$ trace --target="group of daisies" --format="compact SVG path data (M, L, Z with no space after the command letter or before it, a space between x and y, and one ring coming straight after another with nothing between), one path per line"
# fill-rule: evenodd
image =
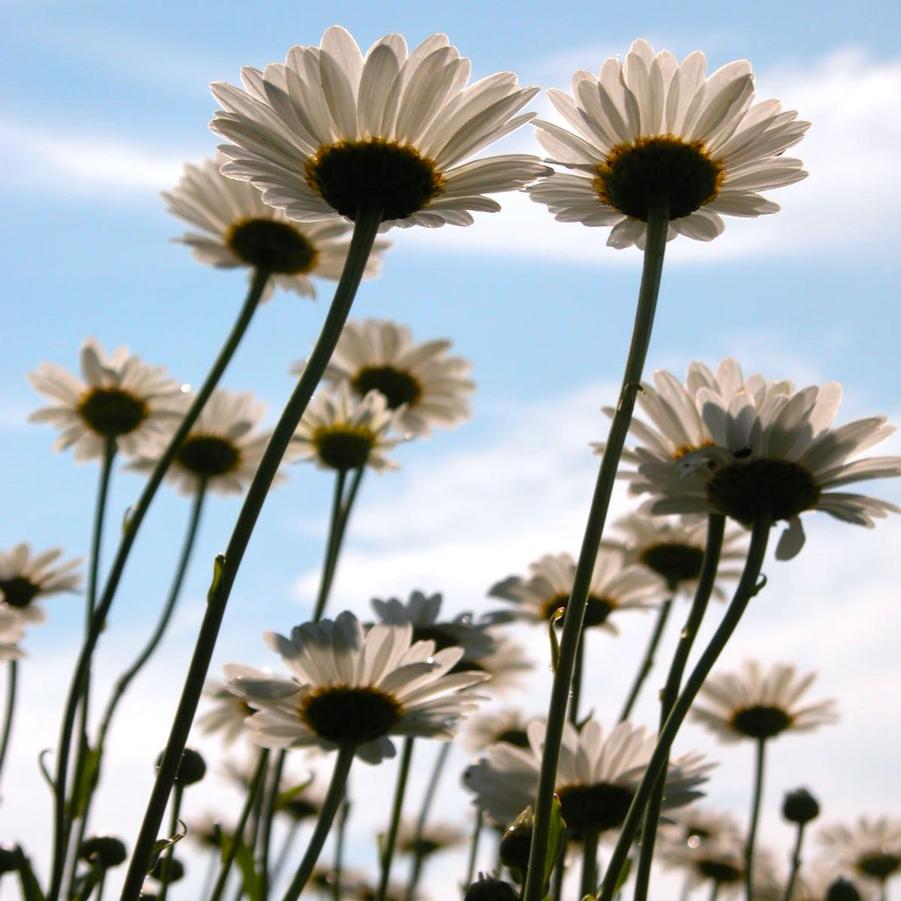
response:
M510 72L469 83L470 64L443 35L432 35L410 53L400 35L387 35L363 53L345 29L332 27L317 46L294 46L283 64L241 70L242 87L215 83L213 129L227 140L216 159L190 166L166 199L170 210L196 229L181 238L205 264L249 269L266 280L263 300L279 287L312 297L312 277L341 278L354 224L374 219L381 228L472 224L472 213L499 210L492 194L523 189L562 221L610 227L609 245L644 248L651 220L665 218L667 233L709 242L723 230L722 215L756 217L779 209L759 193L805 177L800 161L784 155L808 127L774 100L756 102L749 63L733 62L707 76L705 55L693 52L681 62L638 39L623 60L607 59L598 73L576 72L570 94L552 90L548 96L566 124L532 122L549 161L525 153L469 158L534 117L521 111L539 89L520 87ZM477 704L530 664L502 630L506 621L555 621L570 597L577 564L565 553L536 560L528 575L503 578L488 594L509 604L505 611L441 620L439 595L373 601L376 622L367 626L350 611L265 637L288 671L283 677L235 663L226 668L226 683L210 685L212 704L200 724L231 739L243 734L265 748L336 750L375 765L395 753L392 737L450 739L466 717L480 757L465 771L465 784L490 823L510 833L534 801L546 726L511 713L472 719ZM901 475L901 458L859 456L893 431L880 416L832 427L842 395L837 384L796 389L792 382L745 375L733 359L714 369L692 363L685 378L658 371L637 398L645 419L634 419L622 474L645 507L622 523L618 541L604 541L592 577L585 623L614 633L622 610L659 608L667 596L692 592L702 566L706 514L723 514L746 528L762 517L786 523L775 555L790 560L805 543L800 514L815 509L866 527L896 507L844 489L855 481ZM387 454L400 442L467 418L471 385L468 362L449 354L449 341L414 342L409 330L388 320L349 321L287 453L343 475L394 466ZM45 363L30 379L53 402L30 417L60 429L58 448L72 448L78 460L126 457L130 468L149 472L157 465L191 400L190 390L122 348L109 355L90 339L81 350L81 378ZM576 718L564 731L556 788L570 843L619 828L656 743L655 735L625 718L611 728ZM812 679L787 666L749 662L741 672L713 676L693 714L724 740L751 738L761 745L784 731L812 729L836 718L832 702L800 703ZM176 453L167 474L186 494L245 491L270 437L261 427L263 408L250 396L216 389ZM670 760L663 809L676 812L662 829L660 858L724 893L742 888L745 862L742 833L731 817L690 807L713 765L693 752ZM882 819L824 831L827 860L802 870L789 901L873 896L901 866L901 821ZM17 660L25 626L42 618L38 597L79 587L78 560L60 564L59 549L35 554L23 543L0 556L0 657ZM753 875L755 898L781 898L784 881L767 853L759 853ZM375 275L388 244L375 238L361 274ZM723 560L743 558L742 530L727 533ZM285 800L310 815L318 806L295 794Z

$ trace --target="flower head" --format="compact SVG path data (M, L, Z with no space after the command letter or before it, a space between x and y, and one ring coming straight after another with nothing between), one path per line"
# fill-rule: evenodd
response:
M723 741L733 742L748 738L762 740L771 738L787 731L810 731L838 719L835 702L828 700L802 705L798 703L815 678L815 672L800 676L792 665L777 664L765 671L757 660L745 660L740 672L712 675L700 689L700 698L691 711L692 717L712 731Z
M473 672L450 673L463 654L459 647L436 651L433 641L412 642L412 626L372 626L367 633L352 613L344 612L335 619L295 626L289 638L271 632L264 635L268 644L279 653L292 673L293 679L260 678L256 671L237 665L226 666L229 688L259 712L247 721L256 742L267 747L320 747L329 749L353 744L359 757L374 764L395 753L389 735L452 738L459 718L474 708L479 697L470 689L485 677Z
M725 228L720 214L753 217L778 211L779 207L758 193L804 179L801 161L782 155L803 136L810 124L798 120L795 111L783 111L776 99L754 103L754 81L749 62L742 60L727 64L706 78L706 56L697 50L679 63L669 51L655 52L646 40L635 40L622 64L615 57L604 60L598 77L581 69L572 78L572 97L559 90L548 91L552 103L574 131L549 122L536 121L537 137L555 163L571 170L571 174L556 173L528 189L533 199L548 206L560 221L577 221L590 226L614 226L607 243L613 247L644 246L648 215L655 209L669 219L668 239L680 234L708 242Z
M219 172L226 160L221 156L198 165L186 164L183 176L171 192L162 192L169 211L202 231L184 234L179 240L190 247L198 261L221 268L249 268L262 270L271 274L266 297L270 296L275 285L303 296L315 297L313 276L336 280L340 277L349 246L346 237L350 227L339 220L299 224L288 219L283 212L264 203L258 190L251 183L227 178ZM380 264L379 253L389 245L383 241L378 241L368 259L365 276L377 275Z
M537 88L519 88L515 75L500 72L466 87L471 65L441 33L430 36L409 55L403 37L392 33L378 40L364 56L350 34L338 25L325 31L320 46L294 46L283 64L241 69L244 89L216 82L211 89L224 111L215 114L210 127L232 143L219 148L230 161L221 170L230 177L250 181L263 192L263 200L298 221L315 221L340 215L354 220L362 209L378 212L386 226L472 224L471 211L498 211L499 204L485 195L517 189L550 170L532 155L506 155L462 163L465 159L531 119L533 114L515 115L537 92Z
M889 817L870 818L862 816L852 826L838 825L822 829L819 834L819 841L825 857L860 877L881 882L885 882L901 870L901 819Z
M61 430L55 446L56 451L73 446L76 460L86 460L103 456L107 442L114 441L117 449L131 456L139 453L180 419L186 405L183 388L171 379L162 367L150 367L122 346L107 357L96 339L90 338L83 343L80 355L82 380L51 363L44 363L28 378L36 389L56 401L55 405L41 408L29 416L30 422L48 422Z
M458 828L450 824L438 822L434 823L427 823L419 836L416 835L416 822L408 820L401 820L397 838L397 849L399 853L418 856L422 858L426 858L445 850L450 850L464 843L466 839L466 834Z
M82 560L75 559L56 565L62 554L62 548L53 548L32 556L30 544L20 543L7 552L0 551L0 611L7 612L7 626L12 634L18 627L9 616L10 611L16 614L22 623L39 623L44 621L44 612L35 601L41 597L59 593L78 591L83 577L78 571Z
M196 718L197 726L203 734L220 734L224 745L230 745L238 738L246 733L245 720L255 712L246 702L230 691L225 684L217 680L209 679L205 685L203 694L210 702L206 711ZM257 678L267 678L270 674L263 670L257 670Z
M477 714L467 720L465 731L467 745L474 750L481 751L498 742L505 742L520 748L529 748L527 726L535 717L524 717L520 710L509 708L493 712Z
M414 343L409 329L388 320L367 319L362 321L351 321L345 326L323 378L334 386L346 380L360 399L373 389L383 394L390 410L398 410L398 427L407 434L427 435L432 425L450 426L469 417L468 397L475 385L469 380L470 362L447 354L451 341L443 339ZM304 363L298 363L291 371L300 372Z
M694 804L671 815L668 822L661 823L659 829L662 848L668 847L680 848L684 846L696 848L704 844L715 844L728 840L740 841L742 831L733 813L714 810Z
M870 887L864 884L864 880L849 878L849 874L833 863L828 861L824 863L804 863L799 870L790 901L847 901L852 898L858 901L876 901L877 895ZM771 897L773 901L782 901L783 895L774 893Z

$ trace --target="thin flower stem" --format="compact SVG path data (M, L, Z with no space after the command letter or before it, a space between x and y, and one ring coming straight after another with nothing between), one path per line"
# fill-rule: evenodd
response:
M204 879L201 897L205 899L209 897L218 869L220 857L220 850L214 847L210 852L206 873Z
M665 211L652 210L647 223L647 239L636 316L619 399L600 466L569 600L564 618L558 665L554 675L536 801L530 858L524 890L524 901L541 901L544 893L544 863L549 836L556 773L569 693L591 580L619 462L628 432L647 354L660 285L666 242L668 219Z
M755 764L753 794L750 822L745 850L745 859L744 876L746 901L753 901L753 870L755 843L764 784L766 738L759 738L756 743Z
M414 901L421 873L424 857L420 850L421 841L435 796L440 778L446 766L447 760L451 747L451 742L443 742L436 757L435 762L424 796L420 812L416 822L413 837L413 854L411 868L411 872L405 894L405 901Z
M473 829L468 858L466 874L464 884L464 893L474 880L478 855L478 850L484 819L482 808L475 807L475 823Z
M226 886L229 874L237 852L239 842L243 841L246 826L258 794L264 785L270 753L268 749L261 749L258 756L257 765L247 792L244 804L233 831L227 844L227 850L223 857L218 876L210 897L210 901L220 901Z
M793 894L798 872L801 864L801 852L806 824L804 821L797 824L797 832L792 854L790 871L782 901L791 901Z
M381 216L379 212L365 211L358 214L344 268L318 340L299 380L274 430L246 496L223 558L218 558L216 575L208 595L208 602L167 744L127 873L121 897L122 901L137 901L164 810L197 708L229 597L242 560L271 484L305 410L335 348L351 307L379 227Z
M259 857L260 863L261 897L267 898L270 884L269 865L269 855L271 844L272 827L276 811L280 787L287 751L282 749L277 753L272 772L268 797L261 811L261 831Z
M568 718L570 722L575 726L579 721L579 711L584 665L584 649L586 636L584 628L580 635L577 649L569 703Z
M107 868L103 868L100 873L97 886L97 901L102 901L107 873L108 872Z
M341 881L343 866L344 846L346 830L351 804L345 795L337 816L337 827L335 839L334 859L332 877L332 893L334 901L341 901Z
M269 275L266 271L256 270L249 291L236 321L195 398L147 480L137 503L131 510L126 522L120 542L76 665L61 726L54 783L55 804L52 869L47 901L57 901L62 884L66 852L64 828L65 796L71 739L79 698L79 687L89 666L93 650L103 629L126 563L142 522L167 471L182 444L223 374L248 326L265 288Z
M18 665L18 660L9 660L6 699L2 732L2 738L0 738L0 774L2 774L3 765L10 742L12 731L16 697Z
M725 517L719 514L711 514L708 518L707 540L694 598L687 618L679 638L661 698L659 725L662 729L678 697L687 662L705 614L714 586L720 558L725 528ZM657 781L651 794L642 828L634 898L638 901L646 901L649 889L651 868L659 818L665 791L666 777L665 771Z
M385 837L380 864L380 876L376 901L385 901L389 882L391 868L401 816L404 798L411 764L414 742L413 737L406 737L404 741L402 755L399 765L394 797L388 829Z
M338 810L344 798L347 780L356 751L356 746L352 744L339 746L330 784L321 808L317 822L306 851L293 880L283 897L283 901L297 901L313 871Z
M165 901L169 890L171 864L174 857L175 843L171 843L165 850L160 867L160 892L157 901ZM184 785L176 784L172 798L169 832L170 837L177 834L179 825L179 818L184 790Z
M754 522L748 553L740 580L726 613L688 678L659 734L658 741L626 816L598 895L598 901L612 901L616 885L635 835L639 827L655 783L664 774L668 763L670 749L678 731L701 686L707 677L739 622L750 600L762 587L758 581L768 541L771 522L769 517L762 516Z
M598 829L587 829L582 836L583 850L581 881L579 898L592 894L598 882L598 867L597 858L599 834Z
M276 883L283 869L301 826L301 820L292 819L292 820L284 839L271 874L271 883Z
M623 708L620 714L618 722L624 722L629 718L645 681L653 668L657 649L669 617L673 602L673 597L669 597L663 602L658 611L656 622L643 658Z

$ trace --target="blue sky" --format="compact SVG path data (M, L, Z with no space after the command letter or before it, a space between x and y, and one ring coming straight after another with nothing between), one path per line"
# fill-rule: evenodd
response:
M0 548L28 539L38 548L60 543L71 556L85 553L97 469L50 452L51 430L23 423L39 402L23 376L46 359L74 369L81 340L92 334L109 347L124 343L187 383L200 380L241 300L244 277L203 268L170 239L183 231L157 196L177 179L182 163L212 153L210 80L237 82L240 65L279 61L293 43L314 43L334 21L346 25L364 46L387 31L400 30L411 44L440 29L472 60L475 75L511 68L526 83L566 88L575 68L592 68L640 35L679 54L704 48L712 68L737 57L752 59L761 96L777 96L814 125L797 150L811 178L772 194L784 212L755 221L728 220L726 233L709 246L681 240L670 246L649 368L736 355L747 370L807 382L839 379L847 392L841 420L879 412L901 419L897 245L901 190L897 176L901 87L898 9L887 3L624 5L568 4L563 12L538 4L332 3L313 10L299 4L130 4L6 2L0 53L7 89L0 100L0 190L6 214L0 220L6 323L0 366L0 425L4 479ZM410 325L417 339L446 336L473 362L478 386L471 423L399 450L400 473L367 479L335 599L364 613L369 596L444 589L451 609L478 608L488 585L543 553L577 547L594 464L585 447L606 428L597 408L612 400L631 324L641 256L605 248L606 230L555 223L544 209L518 196L470 229L393 233L382 277L363 286L354 315L389 316ZM771 804L799 779L853 767L846 785L831 787L837 816L898 810L901 788L889 762L901 753L901 729L886 722L883 690L900 675L890 637L899 625L894 554L901 528L890 522L871 533L810 518L807 549L791 566L770 563L771 584L730 654L771 654L821 670L822 691L839 695L846 716L830 743L786 738L786 763L774 763ZM321 549L330 480L318 470L297 469L268 504L238 585L217 659L271 664L257 636L266 628L286 629L305 617ZM16 824L40 857L49 803L32 761L37 750L54 742L60 683L66 680L81 612L75 598L51 600L49 624L29 635L15 757L23 788L17 801L6 786L0 829L8 837ZM182 613L156 670L137 690L140 709L155 715L123 714L122 760L110 778L130 779L155 756L203 596L212 555L224 544L238 504L216 500L210 507ZM258 393L275 416L290 389L289 365L308 351L324 311L330 285L321 282L319 303L280 294L260 311L223 385ZM156 577L174 558L188 507L168 489L159 497L111 620L98 668L111 675L125 660L162 591ZM716 801L745 810L744 761L730 750L710 791ZM640 622L607 651L611 666L628 668L648 625ZM100 814L127 833L141 804L138 789L125 810L101 799ZM112 501L117 517L138 492L137 478L117 472ZM525 130L504 146L540 150ZM873 493L901 501L897 487L877 484ZM825 630L814 639L804 631L812 621Z

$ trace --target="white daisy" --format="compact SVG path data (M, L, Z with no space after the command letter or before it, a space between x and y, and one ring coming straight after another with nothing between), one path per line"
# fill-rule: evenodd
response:
M452 342L444 339L415 344L409 329L390 320L367 319L362 321L351 321L345 327L323 377L334 386L346 380L360 398L373 389L383 393L390 409L399 411L398 426L403 432L418 435L428 434L432 425L452 426L470 416L468 397L475 385L468 378L471 365L467 360L446 354ZM304 368L301 361L291 371L298 374Z
M846 522L872 527L875 519L899 510L894 504L858 494L834 490L852 482L901 475L901 457L859 458L860 454L894 433L884 417L871 417L831 429L841 398L841 387L835 382L796 391L790 381L767 381L756 375L744 380L733 360L720 365L732 371L728 381L710 386L694 377L683 386L669 373L655 373L656 388L646 385L638 400L653 422L654 429L634 418L630 430L643 443L623 458L637 465L637 471L624 473L633 492L654 494L648 506L649 512L703 514L718 511L748 526L761 515L789 522L776 550L777 559L789 559L798 553L805 540L799 513L816 508Z
M660 602L663 588L660 578L637 565L626 565L622 551L602 548L598 554L590 586L584 622L586 627L599 626L616 635L618 630L609 618L612 613L619 610L651 608ZM567 553L546 555L529 565L529 577L510 576L492 586L487 594L516 604L516 611L494 614L497 621L519 619L530 622L547 622L560 607L565 608L571 593L576 567L575 560Z
M18 645L24 634L25 620L19 611L14 608L0 602L0 661L19 660L25 655Z
M818 836L825 858L860 876L883 883L898 873L901 866L901 819L890 817L869 818L863 815L852 826L838 825L822 829Z
M294 46L283 64L241 69L244 90L220 82L211 87L224 112L215 114L210 128L232 142L219 148L231 161L221 169L228 176L253 182L267 204L285 210L289 218L301 221L328 219L338 214L353 220L363 208L380 212L385 226L472 224L471 211L498 211L499 204L485 195L518 189L549 170L535 156L519 154L485 158L462 164L465 159L530 120L534 114L515 115L537 92L538 88L520 88L512 73L498 73L466 87L471 65L442 34L431 35L409 55L403 37L394 33L379 39L364 57L351 35L338 25L325 31L320 46Z
M679 848L685 846L696 848L706 843L715 843L726 840L740 840L742 830L733 813L706 808L694 804L671 815L668 822L661 823L659 829L660 847L671 846Z
M57 451L73 446L76 460L86 460L103 456L107 441L114 439L117 449L129 455L135 455L180 419L187 406L184 389L169 377L163 367L150 367L123 347L118 347L108 358L95 338L87 338L80 353L82 380L51 363L44 363L27 377L35 388L57 402L52 406L40 408L29 416L29 422L49 422L62 431L54 446Z
M79 590L82 580L81 574L77 571L81 564L80 558L56 565L62 554L62 548L53 548L33 556L29 543L20 543L7 552L0 551L0 611L11 610L19 616L24 624L44 622L45 616L44 611L35 601L41 597L64 592L73 592Z
M357 756L373 764L395 754L389 735L452 738L459 718L474 708L480 697L470 690L484 678L480 673L450 673L463 654L459 647L436 651L433 641L412 642L412 626L374 626L366 632L353 614L345 611L335 619L295 626L289 638L270 632L264 636L268 644L277 651L293 674L293 679L259 678L254 671L235 665L226 666L229 688L259 711L247 723L256 742L267 747L323 747L354 746Z
M233 393L218 389L213 392L180 448L165 476L185 494L195 494L202 482L211 490L221 493L241 493L255 474L270 437L268 432L258 431L265 409L250 393ZM141 454L129 466L130 470L153 471L166 445L160 441L152 450Z
M876 895L871 888L852 878L831 862L812 864L804 864L799 870L791 896L790 901L839 901L843 899L855 898L859 901L875 901ZM773 901L783 901L784 891L771 897Z
M493 650L481 656L473 655L461 662L460 669L476 670L485 674L489 678L484 689L495 695L505 695L509 690L519 688L524 674L533 670L535 665L524 646L504 633L501 628L493 628L488 633L493 642Z
M579 732L569 723L565 724L557 771L555 791L560 800L562 816L572 837L578 837L587 829L596 829L602 832L620 827L624 819L656 745L656 735L626 722L618 724L606 738L599 723L590 719ZM502 742L487 749L486 755L464 773L464 784L477 795L477 804L499 823L509 826L523 809L533 804L538 782L546 727L542 722L532 722L528 727L530 748L522 749ZM691 753L672 760L668 768L663 809L668 810L684 806L703 794L698 787L706 781L713 764L704 762L702 755Z
M196 718L196 724L203 734L220 734L224 744L230 745L240 736L246 734L245 720L255 712L246 702L230 691L225 684L217 680L209 679L205 685L203 694L209 701L208 709ZM257 670L257 678L266 678L271 674L266 671Z
M221 156L214 160L207 160L199 165L187 164L182 177L173 190L162 194L170 212L200 229L202 233L190 232L177 239L189 246L200 262L222 268L250 267L272 274L263 299L268 299L276 286L293 291L302 296L315 297L312 276L336 280L340 277L349 246L346 236L350 226L339 220L324 222L299 224L288 219L283 212L265 204L259 192L248 182L226 178L218 170L227 161ZM379 254L388 246L387 242L377 241L366 265L365 276L376 276L380 266Z
M417 839L416 831L417 823L411 820L401 820L397 837L396 849L398 853L426 858L442 851L450 850L464 843L467 837L466 833L451 824L438 822L434 823L427 823L421 834Z
M520 748L529 748L527 726L535 717L525 717L519 709L507 708L492 712L474 715L468 719L464 728L464 735L467 746L473 750L480 751L498 742L505 742Z
M805 132L810 124L798 120L795 111L783 111L776 99L754 103L754 80L750 64L742 59L723 66L707 78L705 54L696 50L679 63L669 51L655 52L646 40L635 40L623 63L615 58L605 59L598 77L581 69L572 77L572 98L562 91L551 89L548 96L574 132L550 122L536 121L537 138L555 163L572 170L572 174L556 173L528 189L533 199L548 206L559 221L575 221L591 226L614 226L607 243L613 247L644 246L648 215L656 208L669 219L668 240L679 234L709 242L725 228L720 214L753 217L778 211L779 207L758 192L791 184L806 177L801 161L783 155Z
M739 673L712 674L700 689L700 699L691 710L692 718L714 732L721 741L736 742L745 738L768 739L787 731L811 731L822 725L835 722L838 718L835 701L829 700L800 705L799 701L815 679L815 673L797 675L794 665L776 664L765 671L758 660L745 660Z
M349 385L345 382L332 389L321 390L309 404L292 440L292 449L296 459L312 461L320 468L344 471L366 467L379 471L397 468L397 464L387 458L385 452L396 446L402 439L389 437L389 433L396 424L398 413L390 409L384 396L376 391L370 391L361 400L355 397Z

